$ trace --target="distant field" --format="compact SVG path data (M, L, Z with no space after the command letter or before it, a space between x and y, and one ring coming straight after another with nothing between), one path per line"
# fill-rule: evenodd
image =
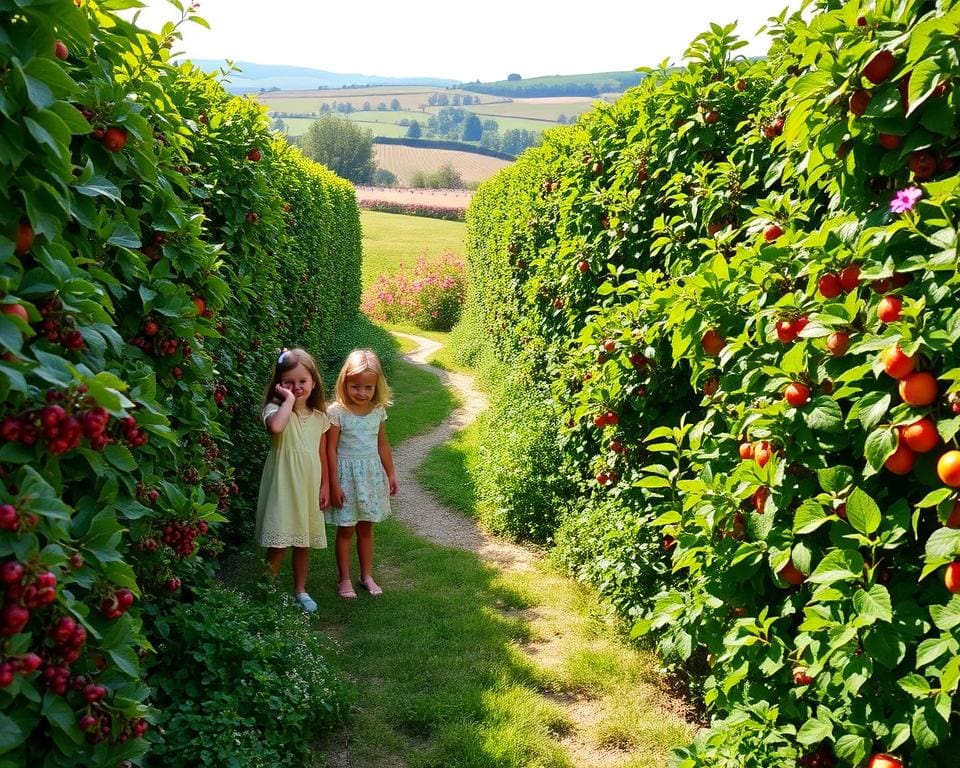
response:
M433 259L447 252L452 252L462 257L465 251L465 224L461 222L446 221L421 217L361 210L362 245L363 253L361 282L365 289L373 283L379 274L393 274L403 267L412 268L419 256Z
M270 112L307 113L319 113L323 104L332 105L335 101L339 104L348 103L356 110L361 110L367 101L374 110L381 102L388 107L395 98L403 110L419 110L421 105L427 105L431 94L443 94L451 99L455 94L468 95L467 91L441 89L422 86L386 86L364 89L313 90L309 91L278 91L253 94ZM475 98L479 97L482 104L504 101L501 97L487 96L476 94L468 94Z
M508 161L473 153L441 149L433 149L396 145L374 144L375 159L378 166L395 174L401 186L411 186L414 174L420 171L426 173L434 172L447 163L451 164L460 174L464 182L470 185L484 181L512 163Z
M493 104L483 104L467 108L478 114L494 118L505 117L555 121L561 114L570 117L575 116L592 109L595 102L599 100L591 97L566 97L562 99L516 99L512 101Z

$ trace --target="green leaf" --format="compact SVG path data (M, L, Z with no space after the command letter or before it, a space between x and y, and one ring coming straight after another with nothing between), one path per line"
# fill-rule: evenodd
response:
M895 668L906 654L906 644L888 627L884 626L867 630L864 635L864 650L876 661L889 669Z
M944 70L944 63L935 57L925 57L918 62L910 74L908 95L909 103L907 111L907 116L911 115L917 107L925 101L936 87Z
M795 512L793 526L794 533L799 535L811 533L831 518L820 503L808 499L801 504Z
M838 403L830 397L821 396L814 399L810 407L803 409L803 418L810 429L815 431L834 432L840 430L843 425L843 415Z
M856 403L857 412L864 430L870 430L879 423L886 413L889 408L891 401L891 394L874 391L867 394Z
M869 619L871 623L878 621L892 622L892 605L890 596L887 590L883 585L875 584L868 590L857 590L853 596L853 602L856 609L862 618Z
M102 453L109 462L113 466L122 471L134 471L137 467L137 463L129 449L124 446L116 444L112 444L105 447Z
M960 553L960 529L952 529L944 527L934 531L927 540L925 548L925 554L928 559L951 559Z
M911 732L915 741L921 749L931 749L939 744L949 734L949 725L939 713L932 702L918 708L915 712L911 724Z
M902 689L915 698L927 698L931 693L931 687L928 680L919 674L911 673L897 681Z
M864 562L862 556L856 550L836 549L827 554L810 575L808 581L818 584L828 584L840 581L862 578Z
M128 225L124 222L120 221L114 227L107 241L108 244L125 247L133 249L141 247L142 244L139 235Z
M817 475L821 488L828 493L839 493L853 482L853 471L851 467L841 465L817 470Z
M936 627L942 631L949 631L960 624L960 596L954 594L946 605L936 605L930 606L930 613Z
M800 729L797 735L797 741L804 745L816 744L826 739L830 739L833 731L831 725L815 718L811 718L806 721Z
M67 703L65 699L61 696L48 692L44 697L41 713L47 718L46 719L62 731L68 731L73 727L76 721L74 711Z
M21 744L25 741L27 734L16 722L0 712L0 754L8 752Z
M138 678L140 673L139 670L139 660L135 651L131 645L125 645L109 650L108 652L111 658L120 669L132 678Z
M845 734L838 739L836 743L835 750L837 757L852 765L859 765L867 755L872 746L872 740L867 737L854 734Z
M916 661L916 668L919 669L927 665L935 662L942 657L944 653L948 652L953 641L950 637L942 637L938 638L930 638L921 642L917 648Z
M864 449L866 458L873 469L879 471L883 466L886 459L893 454L897 446L897 437L895 431L889 428L873 430L866 438Z
M859 488L854 488L846 500L847 519L854 529L865 535L872 535L878 528L882 518L879 507L871 497Z
M89 197L104 197L118 202L122 202L119 188L109 180L104 177L97 176L92 178L83 184L77 185L74 188L77 193Z

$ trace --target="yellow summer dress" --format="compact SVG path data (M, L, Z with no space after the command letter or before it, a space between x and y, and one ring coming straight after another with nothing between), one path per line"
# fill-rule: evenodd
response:
M314 410L309 416L300 416L294 410L281 434L271 435L271 447L266 459L261 479L256 518L256 541L260 546L277 548L294 547L326 548L326 538L324 522L319 499L322 475L320 444L322 436L330 427L330 421L322 411ZM281 407L275 403L268 403L260 413L263 423Z

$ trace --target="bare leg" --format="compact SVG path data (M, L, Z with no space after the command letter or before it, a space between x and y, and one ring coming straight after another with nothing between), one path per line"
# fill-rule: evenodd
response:
M272 547L267 549L266 556L266 561L272 578L275 579L280 569L287 548L278 548Z
M306 592L306 584L310 555L310 549L307 547L294 547L292 560L293 570L294 593L298 594Z
M373 543L372 529L373 523L366 521L361 521L356 524L357 536L357 549L360 567L360 578L363 582L372 575Z
M372 577L373 546L373 523L369 521L357 522L357 532L358 536L357 547L360 564L360 584L372 595L382 595L382 590Z
M338 526L337 531L335 545L335 552L338 571L338 581L342 582L350 579L351 542L353 535L355 529L351 526Z

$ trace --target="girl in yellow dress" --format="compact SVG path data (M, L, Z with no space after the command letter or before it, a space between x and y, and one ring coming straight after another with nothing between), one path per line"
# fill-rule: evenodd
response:
M278 358L272 379L265 392L260 416L270 436L271 446L262 473L256 519L256 541L267 550L266 559L271 573L276 577L287 548L293 547L293 578L295 599L303 609L311 614L318 606L306 591L310 549L327 547L322 511L329 505L329 481L324 466L326 462L326 433L330 426L325 410L322 382L314 359L304 349L283 350Z

